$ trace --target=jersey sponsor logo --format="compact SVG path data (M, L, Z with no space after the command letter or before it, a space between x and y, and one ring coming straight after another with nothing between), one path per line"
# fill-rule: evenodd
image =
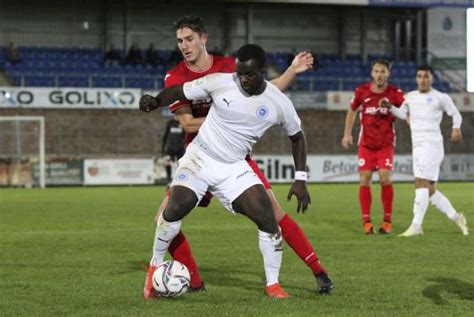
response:
M427 99L427 103L431 103L433 100L434 99L430 96L428 96Z
M233 100L227 101L226 98L223 98L223 100L227 105L228 108L230 106L230 102L231 104Z
M184 181L188 180L189 177L187 173L185 172L179 172L176 177L176 180L180 181Z
M261 106L259 106L256 111L256 114L258 118L263 119L269 116L269 110L267 106L263 105Z
M376 113L386 114L388 113L388 109L387 108L379 107L368 107L366 108L365 109L365 114L374 115L378 114Z

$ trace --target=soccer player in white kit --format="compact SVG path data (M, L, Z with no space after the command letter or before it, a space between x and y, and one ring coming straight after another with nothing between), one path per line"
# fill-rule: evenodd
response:
M398 236L409 237L423 234L422 224L429 202L442 212L458 226L464 235L468 235L468 229L466 219L463 213L457 213L447 197L434 187L438 179L440 168L444 155L443 137L441 132L440 125L444 111L453 118L451 141L459 143L462 139L461 128L462 117L449 95L432 88L433 78L433 69L427 65L422 65L417 68L416 79L418 90L409 92L406 96L405 101L401 107L397 108L385 101L384 106L390 109L391 113L400 118L408 121L410 126L413 152L413 169L415 180L415 196L413 210L414 216L410 227Z
M213 105L198 134L186 149L186 153L180 160L171 188L170 202L158 221L156 237L155 253L159 253L161 258L157 259L158 263L162 261L170 242L179 231L181 226L181 220L193 209L208 190L213 193L228 210L245 215L257 224L259 231L259 246L263 256L267 281L265 291L268 296L278 298L289 297L279 283L278 278L282 255L282 238L273 211L271 202L259 178L245 160L245 156L250 153L253 146L268 128L280 124L292 142L293 155L295 162L295 181L288 194L288 199L294 194L298 200L298 211L305 211L310 203L310 198L306 185L306 146L300 120L291 101L272 84L264 80L263 76L265 68L265 51L260 47L249 43L238 49L236 58L237 73L218 73L209 75L184 84L173 86L162 91L155 97L144 95L140 101L140 110L148 112L159 107L165 107L177 100L186 99L191 100L212 97Z

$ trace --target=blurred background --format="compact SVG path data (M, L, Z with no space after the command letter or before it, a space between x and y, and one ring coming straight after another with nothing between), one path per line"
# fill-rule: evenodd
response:
M176 48L175 35L171 28L173 21L184 15L198 15L205 21L209 37L207 50L218 55L232 55L243 43L257 43L267 50L268 78L276 77L285 70L298 51L311 51L318 59L319 67L300 75L287 93L294 103L302 119L308 141L309 163L312 181L358 181L356 147L345 152L340 145L343 133L345 115L356 86L370 80L370 61L383 57L393 63L390 81L405 91L416 90L415 71L418 64L428 62L436 69L434 88L450 94L462 113L464 141L456 145L449 142L451 120L443 120L446 157L441 179L452 180L474 180L474 95L467 92L466 13L473 1L391 1L387 0L321 1L235 1L179 4L171 1L116 1L0 0L0 186L39 186L44 171L43 185L148 184L164 182L162 143L166 124L170 117L168 110L146 114L138 111L138 101L142 93L156 94L162 87L165 73L183 58ZM282 182L292 180L290 143L278 127L269 131L255 147L255 155L271 181ZM397 136L395 180L411 180L411 147L409 129L405 122L396 121ZM356 123L353 136L356 140L359 127Z

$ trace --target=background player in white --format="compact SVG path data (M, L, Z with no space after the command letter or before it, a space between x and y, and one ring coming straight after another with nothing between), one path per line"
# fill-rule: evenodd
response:
M415 197L413 210L414 216L410 227L399 236L409 237L423 234L422 224L429 202L442 212L458 226L464 235L469 234L464 213L457 213L448 199L434 186L438 180L440 168L444 155L443 137L441 132L440 125L444 111L453 118L451 141L459 143L462 139L461 127L462 117L449 95L432 88L433 78L433 69L427 65L422 65L417 68L416 79L418 90L409 92L406 96L404 104L399 108L393 107L389 102L385 101L382 106L389 108L392 113L399 118L407 120L410 126L413 152L413 170L415 178Z
M263 255L267 284L265 291L269 297L284 298L289 296L278 283L279 270L281 263L282 239L273 211L272 204L259 178L245 160L245 156L251 152L252 147L268 128L277 124L283 127L293 144L292 149L296 167L295 181L288 194L289 200L293 194L298 198L298 211L307 209L310 199L306 186L306 149L305 138L300 125L300 121L290 100L273 85L264 80L265 64L265 52L257 45L247 44L240 48L236 55L237 74L212 74L182 85L173 86L164 90L156 97L145 95L140 99L140 109L147 112L157 108L167 106L178 99L201 100L210 96L214 101L206 120L200 129L198 135L187 148L184 156L180 161L171 189L170 201L158 223L156 251L159 250L162 261L171 240L180 230L182 218L194 208L208 189L230 210L244 214L256 223L259 229L259 246Z

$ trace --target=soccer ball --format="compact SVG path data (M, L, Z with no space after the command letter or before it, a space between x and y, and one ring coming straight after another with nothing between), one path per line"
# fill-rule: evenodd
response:
M177 297L183 295L189 289L190 283L190 275L189 271L186 266L177 261L169 260L164 262L163 262L158 266L153 275L152 283L154 288L159 295L165 297Z

